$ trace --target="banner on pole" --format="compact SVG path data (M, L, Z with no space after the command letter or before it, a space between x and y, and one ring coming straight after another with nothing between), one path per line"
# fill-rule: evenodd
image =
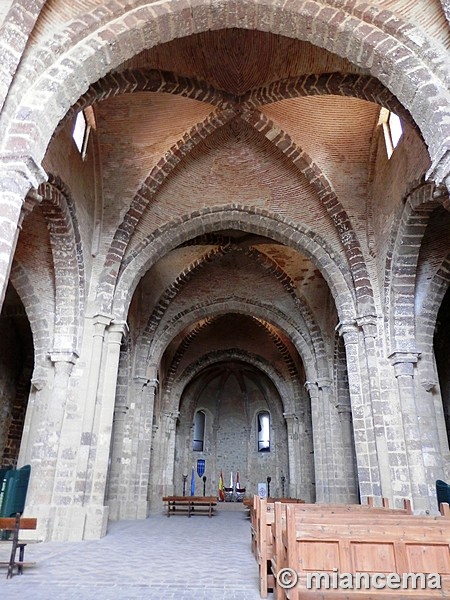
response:
M200 478L204 475L205 469L205 459L198 459L197 462L197 473Z

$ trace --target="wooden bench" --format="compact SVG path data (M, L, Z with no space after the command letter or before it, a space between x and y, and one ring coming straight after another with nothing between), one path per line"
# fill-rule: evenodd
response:
M217 497L183 496L170 496L168 497L163 497L163 502L165 502L167 507L167 516L169 517L175 514L187 514L189 518L192 514L213 516L215 507L217 506L218 501Z
M345 520L349 514L349 519L354 519L356 515L369 511L373 515L380 514L384 515L388 514L394 517L405 514L411 514L411 508L410 501L405 501L404 509L389 509L387 500L383 500L383 507L374 508L372 498L367 505L339 504L306 504L302 501L286 502L286 498L281 502L269 503L264 499L257 499L256 504L256 527L255 556L258 562L260 582L260 593L262 598L267 598L268 589L275 589L276 581L276 575L285 562L285 551L281 539L281 535L286 506L294 505L297 512L306 515L318 515L321 519L324 513L331 516L331 520L336 520L336 515L344 515Z
M264 500L267 506L266 510L273 511L273 507L275 503L284 503L303 504L306 502L302 499L290 498L266 498L262 499L257 495L253 495L252 504L250 507L251 533L251 548L256 560L258 560L258 556L257 549L259 545L260 532L261 528L260 520L261 508L261 501Z
M20 517L18 512L16 517L0 518L0 531L3 535L0 540L0 544L11 544L11 550L9 562L0 562L0 565L8 567L7 574L7 578L12 578L15 566L18 570L18 574L23 574L23 566L32 566L36 563L24 563L24 555L25 547L31 543L36 543L37 540L23 540L19 539L20 531L25 530L36 530L37 524L37 518ZM19 550L19 557L17 561L17 550Z
M260 593L263 598L267 598L268 588L273 589L274 585L274 578L270 569L270 562L273 556L272 535L271 527L274 521L274 505L279 504L288 505L286 504L304 505L304 500L293 498L264 498L262 499L255 495L254 502L252 524L252 551L258 564L260 581Z
M308 598L337 600L343 598L356 600L374 594L384 599L407 598L414 600L437 597L450 598L450 518L399 514L395 512L351 511L330 513L326 511L307 514L294 505L286 505L286 528L282 535L286 558L283 566L294 570L299 576L299 583L291 589L284 590L277 585L276 594L277 599L299 600ZM403 573L437 573L441 575L442 589L392 589L386 588L377 590L351 589L307 589L308 573L332 573L335 568L339 574L374 573L397 573L402 577ZM278 506L274 523L275 529L279 525L278 518L282 510Z

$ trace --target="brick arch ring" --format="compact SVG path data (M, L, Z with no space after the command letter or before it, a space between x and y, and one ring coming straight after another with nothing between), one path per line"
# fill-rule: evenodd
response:
M284 411L288 413L295 412L295 402L293 399L298 395L290 384L273 366L270 362L259 356L251 353L244 352L238 349L230 349L209 353L201 357L196 361L188 366L173 385L166 390L161 410L173 411L174 412L178 410L183 391L199 374L207 368L224 360L236 360L251 365L265 374L274 385L280 397Z
M24 306L32 334L34 351L34 356L35 364L32 378L46 380L48 376L47 369L50 365L48 358L48 352L51 347L51 335L54 323L48 320L48 313L45 309L38 292L34 287L32 282L28 274L28 270L14 258L11 270L10 280Z
M300 301L298 318L301 323L300 328L303 332L304 339L310 339L315 349L318 363L323 360L325 365L327 360L323 336L306 299L302 294L297 295L294 284L281 268L267 256L254 249L243 252L251 258L270 274L274 274L277 281L283 285L295 302ZM166 310L170 303L186 282L190 280L193 274L214 260L220 259L224 254L233 251L229 245L208 252L201 260L194 265L190 265L165 292L159 302L149 316L137 346L137 363L144 365L147 359L148 349ZM145 376L145 368L136 371L137 375Z
M352 97L375 103L395 113L413 127L417 127L410 114L393 94L376 77L360 74L336 72L303 75L270 83L240 96L227 93L217 89L202 80L180 76L176 73L146 68L130 69L114 73L109 73L90 87L69 110L56 128L55 133L62 129L78 112L97 102L125 94L140 92L164 93L181 96L210 104L219 110L234 109L241 111L258 108L267 104L300 97L334 95L344 97Z
M180 344L174 355L171 363L166 373L165 379L167 388L171 386L177 377L180 364L190 346L199 334L213 324L220 315L215 315L212 317L201 321L200 324L193 328ZM275 328L264 320L260 318L256 318L257 325L262 328L276 347L281 356L290 380L298 383L299 379L299 375L296 363L292 357L291 353L285 342L281 338ZM304 342L308 345L308 340L304 337Z
M55 275L55 302L54 351L77 350L80 342L84 312L85 292L85 269L83 247L76 214L75 204L68 188L59 177L49 174L48 182L40 185L38 191L42 196L41 208L45 218L49 232ZM74 292L68 299L66 291L72 288Z
M317 350L314 345L305 340L296 322L279 310L270 305L259 303L255 300L249 302L248 298L230 297L207 302L177 315L164 329L148 350L147 363L151 366L159 365L165 350L172 339L181 332L187 325L191 325L208 316L232 313L242 314L263 319L282 331L291 341L302 359L304 365L307 378L315 377L314 382L320 376L324 375L329 377L328 368L325 362L318 359Z
M149 3L142 6L128 5L128 11L116 2L106 3L103 13L88 12L65 29L57 32L58 39L46 40L45 46L34 54L29 66L23 68L20 80L29 82L27 90L10 110L10 117L1 136L5 153L16 154L19 142L22 156L29 156L36 164L40 164L51 137L59 122L85 92L87 87L141 51L183 37L211 29L242 28L264 31L306 41L336 54L365 69L391 91L411 114L428 145L432 163L429 173L438 183L446 178L450 169L450 123L450 93L445 82L448 72L448 58L431 37L389 11L365 4L358 5L352 0L305 0L283 6L269 0L235 0L231 11L229 0L203 0L174 2L167 0L154 5ZM437 114L433 105L438 97L441 109ZM55 59L47 68L50 48ZM111 31L114 31L115 44L110 45ZM31 129L24 138L23 133L28 123ZM43 98L37 107L35 98ZM43 113L48 119L41 119Z
M208 208L185 215L162 227L147 238L145 246L134 256L120 276L115 290L112 307L109 293L105 296L99 295L97 303L102 312L112 311L115 317L120 320L125 319L132 296L141 277L161 258L173 249L196 236L224 229L235 229L268 237L297 250L307 256L321 272L327 282L335 302L340 320L345 321L356 319L356 299L351 275L348 268L319 235L308 228L291 222L287 219L277 216L264 209L233 204L225 207Z
M415 295L416 281L419 258L422 242L432 214L439 202L434 193L434 186L428 182L420 185L409 193L401 207L401 211L392 228L392 234L388 251L388 266L385 279L385 303L389 317L389 328L388 332L392 351L412 351L416 349L416 336L415 325L417 309ZM405 288L405 281L409 283Z

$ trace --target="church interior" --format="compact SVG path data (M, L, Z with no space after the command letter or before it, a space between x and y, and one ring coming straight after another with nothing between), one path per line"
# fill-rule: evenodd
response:
M204 462L206 495L217 495L221 471L227 486L231 471L250 496L270 477L271 493L317 502L356 503L386 496L395 507L408 497L416 513L437 513L435 480L450 481L450 200L450 9L447 0L161 0L3 0L0 7L0 254L0 467L31 465L26 511L38 518L40 538L62 542L104 537L109 521L143 519L162 508L162 496L183 493L183 479L200 460Z

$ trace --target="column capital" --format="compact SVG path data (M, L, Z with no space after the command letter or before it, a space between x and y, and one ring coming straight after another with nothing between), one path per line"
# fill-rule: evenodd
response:
M412 377L414 372L414 365L417 363L420 356L420 353L416 351L396 351L391 353L388 357L395 370L395 377L406 376Z
M30 187L36 188L48 179L46 172L42 167L32 156L28 156L16 154L6 154L0 157L0 168L4 171L15 171L21 173L26 180L30 183Z
M159 385L159 381L157 378L153 378L151 379L147 379L147 383L145 384L147 388L152 388L157 389Z
M295 413L283 413L283 416L287 422L292 422L290 423L296 422L299 420L299 416Z
M114 408L114 416L123 415L127 414L129 407L125 405L121 404L122 405L116 405Z
M48 355L52 363L64 362L71 363L73 366L79 358L79 354L75 349L67 350L60 350L54 349Z
M114 318L114 316L110 314L98 313L97 313L92 316L92 318L94 325L102 325L105 327L110 325Z
M317 382L306 381L304 385L305 388L310 396L311 397L318 397L318 393L319 391L318 387Z
M338 414L351 414L351 406L348 404L339 403L335 405L337 410Z
M356 318L356 322L357 326L361 328L363 332L365 338L370 337L375 338L377 335L377 323L378 317L374 314L369 314L365 315L361 315Z
M324 390L322 389L327 388L331 387L332 381L330 378L320 378L315 382L319 390Z
M26 217L31 214L35 207L39 205L43 201L43 196L38 193L36 189L31 189L26 196L22 206L18 227L22 229L23 222Z
M175 428L180 415L180 411L162 411L162 416L166 419L168 428Z
M113 322L108 326L107 332L108 330L108 337L114 337L110 341L114 343L121 343L123 337L127 335L129 331L128 324L125 322Z
M41 377L31 378L31 384L35 389L37 391L42 391L42 390L47 384L47 380Z
M352 334L355 335L358 333L358 326L355 320L350 320L346 321L341 321L336 325L335 330L339 336L344 337L348 339ZM357 338L355 338L354 342L357 342Z
M424 389L428 392L430 392L438 386L438 381L434 379L428 379L425 378L421 379L421 384Z

